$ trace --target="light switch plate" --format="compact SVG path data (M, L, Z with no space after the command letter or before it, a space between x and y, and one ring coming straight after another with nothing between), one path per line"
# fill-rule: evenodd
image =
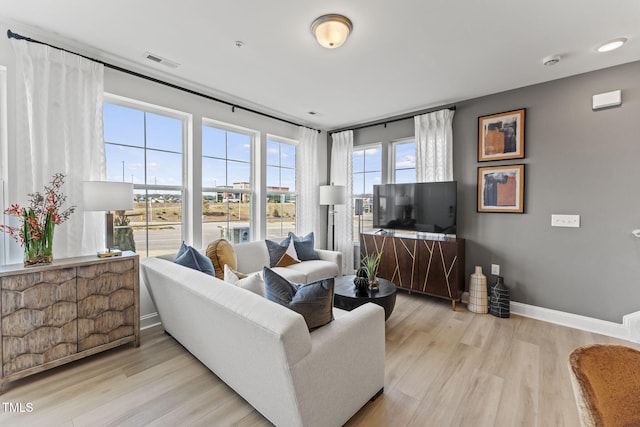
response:
M491 264L491 274L494 275L499 276L500 274L500 265L496 264Z
M580 228L580 215L553 214L551 217L551 223L552 227L559 227Z

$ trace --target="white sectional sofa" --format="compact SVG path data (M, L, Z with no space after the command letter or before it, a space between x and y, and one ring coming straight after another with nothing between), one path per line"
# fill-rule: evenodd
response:
M342 256L341 252L319 249L315 249L319 259L305 261L285 267L274 267L273 271L293 282L298 283L309 283L326 278L341 276ZM266 245L264 241L252 241L254 242L242 243L233 245L237 259L237 271L247 274L255 272L262 272L263 266L269 266L269 253Z
M310 332L300 314L251 292L202 273L160 258L146 258L141 261L141 274L155 304L165 330L190 352L276 426L341 426L372 398L382 391L384 384L385 336L384 310L375 304L366 304L349 312L334 308L334 321ZM259 264L257 244L238 245L239 269L253 270ZM254 249L257 256L246 258ZM309 278L309 271L299 272Z

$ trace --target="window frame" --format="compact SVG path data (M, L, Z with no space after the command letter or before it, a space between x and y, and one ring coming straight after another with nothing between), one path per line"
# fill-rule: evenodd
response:
M149 204L146 198L150 192L179 192L181 201L180 206L181 217L180 222L167 222L162 225L179 225L181 229L181 240L190 240L187 234L189 211L190 213L187 187L188 178L187 163L191 143L189 130L191 126L192 118L191 114L165 107L130 98L104 92L103 105L107 103L139 111L145 114L144 123L145 127L144 146L142 147L107 141L103 132L103 139L105 146L105 164L106 160L106 145L143 149L145 163L144 174L144 184L133 183L134 195L139 191L145 191L145 215L146 220L145 227L145 241L146 253L142 253L138 248L136 252L142 257L150 257L149 238ZM168 117L181 121L181 154L173 151L147 147L146 118L147 113ZM148 151L171 153L181 155L181 185L164 185L152 184L148 183L147 166L147 157Z
M217 185L211 186L205 186L203 182L203 158L208 158L234 162L238 160L228 158L228 153L225 153L225 158L219 157L206 156L202 154L204 146L203 129L205 126L225 131L244 135L250 138L249 174L249 188L245 189L241 188L233 189L233 193L246 194L250 200L249 213L249 218L250 240L253 240L259 233L259 218L256 218L256 190L257 184L256 161L261 157L257 154L260 138L260 132L256 130L224 122L203 116L201 126L200 151L199 166L198 166L200 182L200 197L196 199L201 201L206 193L229 193L228 185L222 187ZM231 228L231 224L234 222L229 219L229 209L232 202L227 201L226 229L227 231L225 237L232 241ZM204 229L202 226L205 220L201 220L200 240L204 242ZM205 215L201 212L201 219Z
M268 199L271 195L276 196L280 196L280 204L284 203L287 196L295 200L294 234L298 234L298 224L297 220L298 214L298 195L299 197L298 187L299 171L297 165L299 153L300 141L271 134L267 134L265 146L267 150L269 142L274 142L293 146L295 150L296 161L293 168L287 167L283 169L292 169L294 172L295 191L269 190L268 181L268 171L269 167L278 167L279 171L284 168L280 165L276 166L268 164L268 156L265 151L264 161L265 175L264 183L265 205L262 213L265 215L265 238L269 238L268 229L268 213L269 203ZM280 222L282 230L282 219ZM278 236L283 238L287 236Z
M366 166L366 161L364 164L364 169L362 172L358 172L352 171L352 182L355 182L355 175L360 174L364 175L371 172L380 172L380 183L383 184L384 182L384 144L381 142L375 142L377 143L364 144L353 147L353 154L357 151L366 151L371 149L376 148L380 150L380 163L378 171L372 170L368 170ZM355 224L356 220L361 220L355 213L355 200L361 197L357 197L355 192L352 187L352 197L353 205L354 209L352 215L352 220ZM354 239L354 243L359 243L359 235L354 231L353 235Z
M396 151L397 147L401 145L405 145L413 143L416 147L417 151L417 143L415 138L413 136L392 141L390 145L389 162L389 172L388 183L396 183L397 170L415 170L417 173L417 160L416 165L414 168L406 168L396 169ZM415 176L413 181L415 183Z

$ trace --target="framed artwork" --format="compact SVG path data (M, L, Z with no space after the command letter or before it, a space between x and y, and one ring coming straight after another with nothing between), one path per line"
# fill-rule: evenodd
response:
M524 158L524 139L525 109L511 111L485 116L478 117L478 162L488 161Z
M478 167L478 204L477 208L478 212L524 213L524 164L518 164L516 165L511 165L484 167Z

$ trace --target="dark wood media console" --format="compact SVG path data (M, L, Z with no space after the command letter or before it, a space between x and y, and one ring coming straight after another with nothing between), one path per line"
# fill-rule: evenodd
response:
M460 238L449 238L442 240L433 240L417 236L394 233L383 234L363 233L360 236L360 249L363 257L371 253L381 253L381 258L377 276L391 281L398 287L412 292L416 292L444 298L451 301L454 310L465 289L464 269L465 263L465 240Z

